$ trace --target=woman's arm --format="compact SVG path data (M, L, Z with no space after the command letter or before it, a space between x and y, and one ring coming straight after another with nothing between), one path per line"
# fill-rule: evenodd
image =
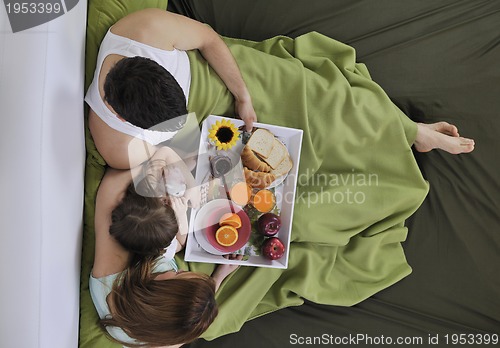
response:
M185 163L177 153L172 149L168 147L160 147L151 159L152 160L163 160L167 166L170 165L177 167L181 172L185 180L186 184L186 192L184 196L191 204L191 207L198 208L200 201L200 191L193 176L191 172L188 168Z
M111 215L113 210L120 202L126 190L132 179L130 171L126 170L119 170L108 168L100 184L96 197L94 226L95 228L95 254L92 275L97 278L120 272L127 267L130 255L109 233L109 229L111 225Z
M212 278L214 279L216 285L216 289L214 290L218 291L219 288L222 283L227 277L230 274L239 268L239 265L219 264L212 274ZM231 255L224 255L224 259L225 258L232 260L241 260L243 256L241 255L229 254Z
M177 219L179 230L176 236L178 243L177 247L176 252L182 250L185 245L187 237L188 230L187 211L187 200L183 197L171 197L171 204Z

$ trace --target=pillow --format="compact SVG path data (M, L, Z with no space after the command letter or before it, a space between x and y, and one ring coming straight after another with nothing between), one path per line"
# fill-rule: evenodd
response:
M81 275L80 304L80 325L79 348L119 348L120 346L108 339L100 328L98 322L98 316L89 293L89 275L92 267L94 254L94 213L96 192L105 169L105 162L96 149L90 133L86 126L86 148L87 154L85 180L85 194L84 227L82 246ZM128 14L144 8L159 8L166 9L168 0L90 0L88 10L85 67L85 91L92 81L96 64L97 55L102 39L111 25Z
M86 50L85 77L85 88L88 88L92 80L96 64L97 55L100 44L110 26L126 15L144 8L160 8L166 10L168 0L89 0L87 27Z

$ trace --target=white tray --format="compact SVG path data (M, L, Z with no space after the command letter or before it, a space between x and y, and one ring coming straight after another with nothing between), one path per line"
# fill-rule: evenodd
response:
M277 260L269 260L263 256L248 252L250 248L242 248L240 252L245 251L246 256L244 261L227 260L220 255L211 254L204 249L196 239L194 235L194 223L198 210L194 209L190 212L189 233L186 245L185 260L191 262L198 262L236 264L248 266L278 268L287 268L288 263L290 240L298 171L303 132L301 129L296 129L259 123L254 123L255 127L268 129L286 146L293 161L293 166L283 182L274 188L282 225L280 230L276 236L282 241L286 248L284 256ZM223 119L223 117L210 115L202 124L198 163L196 169L196 180L201 186L208 178L207 174L210 170L208 160L210 155L216 155L215 147L208 143L208 131L215 122ZM240 139L231 151L218 151L231 157L233 164L239 162L239 155L243 146ZM237 175L242 168L240 162L229 175ZM244 124L240 119L229 119L238 127Z

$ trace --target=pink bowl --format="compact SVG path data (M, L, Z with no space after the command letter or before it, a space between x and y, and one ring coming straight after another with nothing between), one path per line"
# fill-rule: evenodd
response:
M249 218L245 211L242 210L237 206L233 204L235 212L240 218L242 223L241 227L237 229L238 233L238 239L234 245L230 246L222 246L216 241L215 234L219 227L219 219L226 213L231 213L229 206L219 207L213 209L204 215L202 223L204 227L203 232L208 242L216 249L225 253L231 253L242 248L249 240L251 232L251 223Z

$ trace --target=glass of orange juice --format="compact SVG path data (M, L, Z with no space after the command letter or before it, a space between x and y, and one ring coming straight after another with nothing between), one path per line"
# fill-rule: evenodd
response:
M259 212L266 213L272 210L274 207L276 203L276 199L275 194L271 191L267 189L262 189L257 192L254 195L252 200L252 204Z
M252 188L244 181L237 181L231 188L230 193L230 197L232 201L236 204L240 206L245 206L250 200L252 193Z

